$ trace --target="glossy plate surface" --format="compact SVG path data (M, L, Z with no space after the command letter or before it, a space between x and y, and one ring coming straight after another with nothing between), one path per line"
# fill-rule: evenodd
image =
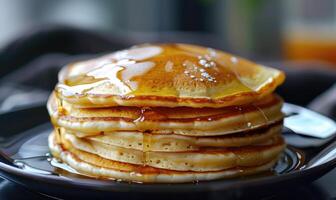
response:
M91 197L137 197L138 194L152 196L156 194L165 194L167 198L171 195L177 194L201 197L216 196L218 195L228 197L240 197L246 195L258 195L265 194L275 189L283 189L287 187L292 187L301 183L314 180L332 169L336 166L336 142L332 135L326 138L319 138L296 134L292 129L284 128L283 132L287 142L289 144L284 154L272 172L264 173L259 175L235 179L213 181L183 184L140 184L102 180L92 179L69 173L53 166L63 167L49 156L47 144L47 137L52 128L49 122L49 118L44 106L14 111L0 115L0 121L2 129L0 136L0 174L4 177L38 192L61 198L66 197L80 196ZM288 115L295 116L300 116L302 112L312 120L318 116L314 114L311 115L307 114L306 109L296 109L299 107L289 104L285 104L285 111ZM286 122L290 123L290 116Z

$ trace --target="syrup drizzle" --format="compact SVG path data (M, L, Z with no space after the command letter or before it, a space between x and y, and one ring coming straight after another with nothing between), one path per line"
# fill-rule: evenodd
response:
M147 156L148 152L152 149L152 139L151 134L145 130L143 131L142 146L142 156L143 166L146 166L149 161ZM143 122L148 118L152 118L150 116L154 114L155 115L154 111L149 107L142 107L140 110L140 112L138 118L133 121L135 123L140 125Z
M267 124L270 120L269 119L265 113L258 105L252 104L252 106L254 106L259 112L263 117L265 121L264 122L263 124Z
M195 84L202 88L207 88L203 91L198 91L197 96L201 97L214 98L234 95L241 92L257 92L266 85L273 81L273 77L278 75L278 71L265 68L242 59L211 49L181 44L160 44L156 45L140 45L127 50L120 51L106 56L85 62L75 63L68 66L69 69L67 74L63 73L57 86L56 90L65 96L80 96L94 94L98 94L102 95L107 94L120 95L125 98L136 95L182 96L191 95L192 91L187 91L190 85L191 89ZM222 88L218 92L208 91L211 86ZM181 87L181 82L187 85L186 87Z

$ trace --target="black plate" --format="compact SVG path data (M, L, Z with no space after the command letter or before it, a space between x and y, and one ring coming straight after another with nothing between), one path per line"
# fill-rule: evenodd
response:
M289 146L286 150L281 162L275 167L274 174L270 174L245 178L184 184L141 184L99 180L87 178L79 176L65 175L64 173L58 173L48 162L48 151L46 137L51 132L51 126L49 123L49 118L44 106L14 111L0 115L0 124L2 128L0 136L0 173L3 177L40 193L60 198L77 196L101 198L105 197L124 198L154 198L160 195L160 199L166 198L191 197L202 199L216 197L259 197L267 195L277 190L281 190L301 184L309 182L325 174L336 166L336 141L332 138L320 139L312 138L305 136L294 135L291 131L285 129L284 132L285 137L290 144L292 140L305 140L305 144L313 143L309 145L300 148Z

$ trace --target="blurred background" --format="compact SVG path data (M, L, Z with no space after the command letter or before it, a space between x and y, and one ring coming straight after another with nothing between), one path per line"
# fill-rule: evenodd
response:
M287 101L303 105L307 105L330 88L336 81L336 0L284 0L280 1L264 0L98 0L0 0L0 74L2 85L6 85L16 83L15 90L11 88L0 89L0 110L8 109L21 102L45 101L47 95L56 83L57 72L65 63L94 54L108 52L139 43L150 42L182 42L198 44L216 48L243 56L264 64L280 68L287 72L287 82L279 91ZM33 96L22 95L17 89L26 91L31 85L34 90L38 89L47 90L45 94L30 92Z
M287 76L286 81L277 91L286 101L307 107L336 120L336 0L0 0L0 113L35 106L44 106L51 91L57 82L57 74L61 67L70 62L86 59L108 52L128 47L135 44L149 42L181 42L198 44L227 51L263 64L284 70ZM326 177L323 184L317 185L319 190L308 188L294 192L288 191L290 195L297 194L299 199L322 199L320 189L329 195L327 199L336 198L335 182L336 172L334 169L333 175ZM7 190L0 177L0 197ZM20 194L15 185L12 194Z
M55 24L73 26L116 35L135 37L140 41L150 41L163 36L170 37L177 36L181 38L188 38L191 32L197 40L193 43L209 44L245 56L271 60L275 58L281 58L287 60L317 60L329 62L336 64L336 0L287 0L279 1L255 0L142 0L102 0L98 1L88 0L60 0L56 1L48 0L0 0L0 25L1 29L0 40L0 47L6 45L14 39L33 27Z

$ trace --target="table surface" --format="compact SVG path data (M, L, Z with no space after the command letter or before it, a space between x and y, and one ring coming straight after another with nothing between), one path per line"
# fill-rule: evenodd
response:
M298 187L289 190L283 191L279 194L275 194L272 196L268 196L262 199L268 200L285 199L303 199L307 200L314 199L336 199L336 168L330 172L312 183L309 183L305 185L298 185ZM27 200L34 199L54 199L49 197L30 191L23 187L9 181L0 178L0 199L2 200L23 199Z

